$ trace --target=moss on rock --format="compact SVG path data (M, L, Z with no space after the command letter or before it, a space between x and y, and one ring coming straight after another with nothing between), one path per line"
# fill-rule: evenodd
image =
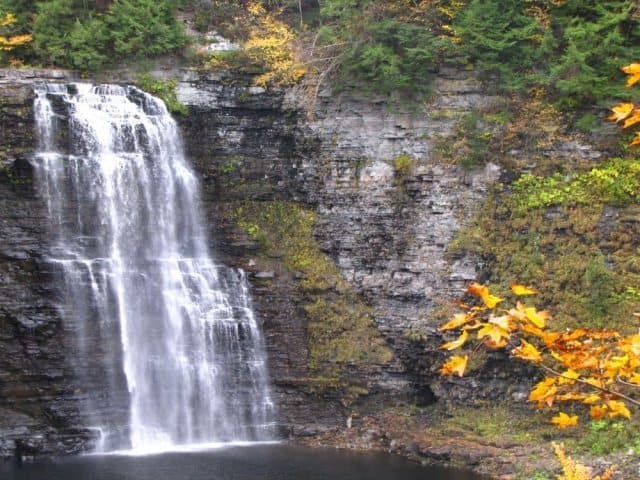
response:
M321 249L314 237L313 230L317 220L315 212L296 203L284 201L259 202L246 201L234 203L230 215L238 227L245 231L259 246L261 255L275 259L299 279L299 286L304 298L303 310L308 318L307 334L309 351L308 366L312 376L309 380L310 389L317 392L339 390L343 403L348 403L368 391L358 378L357 371L369 371L391 360L392 354L373 322L373 309L363 302L343 277L337 265Z

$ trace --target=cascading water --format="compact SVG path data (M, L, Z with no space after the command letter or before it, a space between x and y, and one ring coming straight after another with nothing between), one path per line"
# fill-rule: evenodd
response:
M77 332L77 357L87 362L77 367L88 383L99 377L107 385L102 395L86 394L87 421L106 434L105 449L129 448L139 452L168 449L181 445L215 442L269 440L273 435L274 410L268 386L263 341L252 312L244 273L216 263L209 254L197 202L197 182L185 160L178 128L161 101L131 86L74 84L37 86L35 108L40 145L34 161L39 192L47 201L55 238L50 260L59 267L66 287L61 309L69 328ZM103 413L118 401L112 397L126 378L128 417L124 439L114 433L117 429Z

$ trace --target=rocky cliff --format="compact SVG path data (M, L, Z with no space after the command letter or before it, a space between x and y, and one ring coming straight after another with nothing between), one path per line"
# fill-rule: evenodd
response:
M396 402L426 404L441 399L495 398L508 392L521 399L525 383L509 390L509 381L497 374L499 362L469 380L442 383L437 379L438 312L460 295L464 285L478 275L482 265L474 255L448 255L448 248L458 231L469 222L492 186L503 173L504 158L466 164L441 154L459 143L462 127L470 116L494 114L501 99L485 94L473 76L458 72L441 72L430 100L421 105L391 105L384 99L359 99L355 93L322 91L311 108L299 91L268 91L252 85L250 78L180 71L177 96L190 110L180 121L187 151L202 181L203 200L211 231L212 247L224 261L251 271L253 299L266 336L271 376L277 392L283 435L309 435L344 421L348 415ZM76 386L69 338L74 333L62 324L57 307L56 274L46 262L47 235L43 204L33 188L29 158L35 147L31 84L35 81L67 82L71 75L61 72L1 73L0 100L3 142L0 152L1 229L0 234L0 410L0 455L72 452L87 448L96 432L85 431L76 400L93 386ZM588 162L598 153L578 145L557 154ZM477 135L493 133L486 120ZM127 406L125 400L113 408L116 416ZM524 154L511 152L516 160Z

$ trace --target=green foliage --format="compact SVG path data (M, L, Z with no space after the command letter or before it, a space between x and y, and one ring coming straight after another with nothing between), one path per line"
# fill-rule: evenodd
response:
M505 288L515 280L536 286L540 292L540 303L553 310L556 327L606 327L628 332L634 328L627 320L637 308L637 287L640 283L640 233L638 197L640 193L640 161L615 159L587 171L565 176L557 174L545 177L526 174L503 191L496 191L482 208L473 224L458 235L448 249L453 259L465 252L472 252L486 263L484 275L493 286Z
M407 93L424 93L428 91L429 81L442 62L452 44L449 38L437 34L429 25L409 19L401 18L395 8L399 2L390 2L386 5L380 5L375 2L361 2L337 0L331 0L322 4L322 14L327 23L320 31L320 38L326 45L343 45L339 55L340 61L339 82L343 85L356 85L364 90L388 94L397 90Z
M602 165L594 168L588 172L568 177L557 174L547 177L541 177L530 174L525 174L512 184L513 200L517 209L523 211L555 205L582 204L597 202L604 202L622 205L640 199L640 160L613 159Z
M186 45L187 41L182 26L174 17L178 2L170 0L157 1L153 0L115 0L106 12L100 10L91 2L80 0L50 0L38 3L33 22L33 50L36 58L45 64L94 71L122 60L155 56L173 51Z
M173 80L156 79L147 73L143 74L138 76L137 81L141 89L149 93L158 97L163 100L167 108L171 113L183 115L188 114L188 108L177 99L176 90L177 83Z
M575 125L577 129L581 131L586 133L590 133L597 129L601 124L601 120L595 115L591 113L586 113L581 116L576 120Z
M600 101L612 96L624 97L625 92L620 81L619 68L640 56L640 25L633 12L637 7L633 1L615 0L600 1L592 0L568 0L553 10L555 35L550 40L549 48L553 55L553 63L549 62L550 85L561 106L571 108Z
M415 160L410 155L406 154L402 154L394 158L393 163L394 170L397 176L402 177L406 177L411 174L415 165Z
M587 431L578 442L579 446L585 449L594 455L603 455L623 450L631 450L636 455L640 455L640 428L633 422L599 420L597 421L591 421L588 426Z
M457 17L454 24L456 34L460 37L463 52L485 75L497 76L501 82L500 87L506 89L522 88L527 73L540 57L540 40L541 28L535 19L524 14L526 3L519 0L472 0Z

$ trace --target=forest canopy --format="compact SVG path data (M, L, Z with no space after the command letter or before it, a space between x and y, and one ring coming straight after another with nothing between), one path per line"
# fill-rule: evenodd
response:
M294 34L288 41L297 43L301 63L321 75L326 72L337 86L355 86L363 90L388 94L394 92L428 93L431 76L445 66L473 68L496 90L505 91L539 88L562 107L572 109L586 105L605 104L613 98L629 98L621 83L622 74L618 68L640 58L640 6L633 0L321 0L46 0L33 2L25 0L0 0L0 14L14 13L16 21L4 35L31 35L33 40L18 46L1 60L7 63L55 66L94 71L137 60L181 51L188 43L183 21L186 17L200 31L215 30L242 42L252 37L251 28L265 19L249 19L253 15L267 16L288 25ZM221 66L220 61L207 64Z

